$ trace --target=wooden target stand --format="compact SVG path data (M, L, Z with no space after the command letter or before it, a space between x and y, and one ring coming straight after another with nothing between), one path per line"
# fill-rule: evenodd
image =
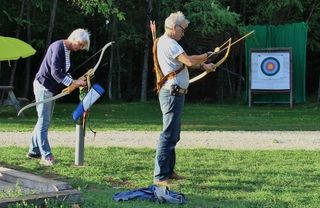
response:
M268 48L266 49L250 49L249 83L248 98L248 103L250 108L253 103L289 103L291 109L293 106L293 97L292 68L292 48ZM289 101L254 101L254 95L258 94L289 94Z

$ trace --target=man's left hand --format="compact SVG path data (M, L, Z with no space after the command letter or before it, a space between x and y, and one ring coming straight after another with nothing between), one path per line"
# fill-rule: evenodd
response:
M207 63L209 64L203 64L203 69L208 72L214 72L216 68L215 64L211 63Z

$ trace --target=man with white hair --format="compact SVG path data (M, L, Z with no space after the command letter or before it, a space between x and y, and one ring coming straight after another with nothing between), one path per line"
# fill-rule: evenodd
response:
M79 28L73 31L68 38L69 39L58 40L52 43L48 48L45 56L35 77L33 84L35 99L38 102L49 98L59 93L64 87L72 85L75 87L86 86L86 81L73 79L68 72L71 66L70 59L70 53L79 51L80 50L89 50L90 44L90 34L87 30ZM53 100L49 102L36 105L38 119L33 131L32 138L27 157L30 158L40 159L40 164L47 166L51 166L54 164L55 160L48 141L48 129L51 122L53 112L55 103Z
M154 180L154 184L159 185L169 186L172 181L186 178L177 174L174 169L176 161L175 146L180 139L181 117L186 94L189 83L189 74L188 69L214 70L214 65L211 63L204 63L212 52L205 53L200 55L188 55L177 41L179 41L184 35L184 33L188 26L189 22L181 11L172 13L165 19L165 33L155 42L156 52L157 62L163 76L157 87L159 92L159 99L163 120L163 127L157 146L155 159Z

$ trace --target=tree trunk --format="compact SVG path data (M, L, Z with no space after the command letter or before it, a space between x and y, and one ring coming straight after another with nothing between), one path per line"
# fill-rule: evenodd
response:
M223 73L222 71L218 71L217 75L218 79L217 77L218 81L218 88L217 86L218 90L217 88L218 94L218 100L223 101L224 93L224 78Z
M127 60L126 78L126 97L130 102L133 97L133 91L132 78L132 74L133 58L133 49L131 48L126 52L128 53L127 56L128 57Z
M320 101L320 74L319 72L319 76L318 81L319 79L318 83L319 81L318 86L318 94L317 99L319 103Z
M117 87L117 99L120 100L122 96L121 93L121 63L120 59L119 44L117 44L115 49L116 61L116 67L117 71L116 75ZM118 20L115 18L114 37L117 39L114 41L118 42L118 36L119 38L118 31Z
M29 57L26 61L26 66L24 86L23 97L28 97L28 93L30 88L30 81L31 65L31 61ZM31 2L32 1L28 0L27 5L27 12L26 17L28 22L31 22L30 13L31 15ZM32 37L31 32L31 28L29 23L27 26L27 39L28 43L31 42Z
M242 75L243 68L244 62L244 50L240 50L239 61L239 69L238 71L239 75ZM238 78L237 81L237 91L236 96L237 98L241 98L242 80L243 81L241 78Z
M113 46L111 46L110 59L110 63L108 75L108 98L109 100L113 100L112 89L112 84L113 72L112 74L113 70L113 63L114 53Z
M10 80L9 85L11 86L15 85L14 84L15 75L17 66L17 61L14 61L14 65L11 72ZM21 5L19 17L21 19L23 19L25 4L25 0L22 0L21 3ZM21 25L18 23L17 25L16 38L19 38L20 34Z
M236 5L239 5L239 7L236 12L240 14L241 15L243 20L242 19L244 26L246 23L246 0L242 0L242 3L239 4L239 2L235 0L233 2L234 8L236 8ZM239 46L239 64L236 65L239 66L238 72L240 76L241 75L242 75L244 70L245 73L245 49L241 49ZM243 80L240 78L238 79L237 80L237 95L236 93L237 98L241 98L242 89L242 85L243 81L245 85L246 80ZM247 40L244 40L244 44L245 42Z
M46 43L46 48L48 48L51 42L52 36L54 25L56 12L58 0L53 0L52 3L50 18L49 26L48 31Z
M224 74L226 74L226 78L228 82L229 92L229 97L233 97L234 95L233 90L233 86L231 77L229 72L228 71ZM227 63L227 70L229 68Z
M149 55L150 47L150 30L149 26L151 18L152 6L152 0L146 0L147 4L147 15L145 27L146 27L145 36L144 58L143 61L142 77L141 82L141 93L140 100L141 102L145 102L147 99L147 86L148 68Z
M113 79L114 63L114 48L115 47L111 46L110 61L110 66L108 74L108 96L109 100L113 100L113 93L112 95L113 87L112 89L113 83ZM114 40L115 33L114 33L116 26L116 21L114 16L112 22L112 27L111 40Z
M118 44L116 49L117 63L117 69L118 67L117 76L117 98L119 101L122 97L121 90L121 64L120 57L119 46Z

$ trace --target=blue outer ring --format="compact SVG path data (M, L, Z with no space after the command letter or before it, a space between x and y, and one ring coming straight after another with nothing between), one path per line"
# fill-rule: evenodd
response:
M265 58L261 64L261 70L263 73L264 74L267 76L272 76L276 74L280 71L280 63L276 58L272 57L268 57L266 58ZM276 64L276 69L271 73L269 73L266 71L265 64L268 60L269 61L271 60L275 62L276 62L277 66Z

